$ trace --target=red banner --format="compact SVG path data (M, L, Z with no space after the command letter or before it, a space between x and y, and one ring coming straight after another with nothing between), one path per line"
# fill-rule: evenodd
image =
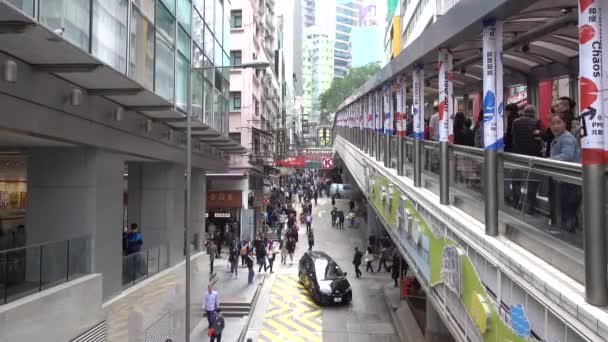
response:
M289 157L285 159L275 161L275 166L290 167L299 167L303 168L305 165L305 157L301 156L296 156L294 157Z

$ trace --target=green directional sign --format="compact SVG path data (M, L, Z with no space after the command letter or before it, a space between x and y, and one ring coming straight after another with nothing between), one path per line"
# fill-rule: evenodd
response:
M305 164L305 169L320 169L321 167L321 162L319 161L307 161Z

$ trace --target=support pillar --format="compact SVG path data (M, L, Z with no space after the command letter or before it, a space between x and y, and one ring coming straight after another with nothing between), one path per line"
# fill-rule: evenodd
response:
M398 144L397 155L397 171L399 176L403 176L404 174L404 170L405 152L406 148L405 144L405 140L403 136L399 136L397 144Z
M449 204L449 151L449 143L446 141L440 143L440 203L445 205Z
M190 224L190 236L188 240L190 243L192 250L197 251L202 251L202 241L205 231L205 223L206 195L206 178L205 171L201 169L192 169L191 189Z
M26 245L38 244L54 241L70 240L70 255L68 264L67 242L54 243L45 247L42 257L38 256L25 262L34 264L27 270L39 270L42 259L44 272L43 277L47 283L66 279L66 275L90 272L103 274L103 298L108 298L120 292L122 288L122 231L124 175L124 162L120 156L103 152L93 148L43 148L32 148L28 152L28 195L26 217ZM40 274L27 274L29 280L40 280ZM71 240L88 235L89 240Z
M139 203L139 207L133 215L129 215L130 221L138 223L144 239L144 248L161 247L161 262L166 262L166 257L170 266L174 265L183 260L184 252L185 174L185 168L181 165L170 163L149 163L129 163L129 212L132 204Z

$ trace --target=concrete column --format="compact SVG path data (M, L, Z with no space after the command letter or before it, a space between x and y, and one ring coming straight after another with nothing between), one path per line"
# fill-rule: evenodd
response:
M43 279L50 283L64 279L67 273L76 274L89 270L93 272L103 274L103 294L105 299L121 291L122 281L122 234L121 230L123 210L124 172L124 161L120 156L89 148L44 148L30 149L28 157L28 198L26 220L26 235L27 245L58 241L70 240L69 257L67 253L67 243L63 242L50 244L43 248L42 259L38 256L28 253L28 280L39 279L41 275L31 273L39 268L38 263L43 260ZM90 235L89 242L73 239Z
M129 223L138 223L144 242L143 249L155 248L161 246L161 263L168 259L169 265L174 265L183 259L184 253L185 180L185 170L183 166L171 163L131 163L129 167L128 191L129 195L128 215Z
M193 169L191 182L192 190L191 194L190 237L188 240L195 250L201 250L201 243L205 230L205 220L204 216L206 207L206 178L205 171L200 169Z
M431 302L428 299L426 302L426 319L425 340L428 342L445 342L454 341L448 329L444 323L441 317Z

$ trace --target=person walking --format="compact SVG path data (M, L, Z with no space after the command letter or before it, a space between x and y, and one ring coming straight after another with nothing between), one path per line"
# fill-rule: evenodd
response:
M212 240L209 241L208 250L210 266L210 274L213 274L214 265L214 261L216 256L217 248Z
M221 311L221 308L217 308L216 312L215 323L213 326L213 332L211 336L210 342L221 342L222 334L223 331L225 326L225 321Z
M258 261L259 268L258 273L261 273L262 268L264 268L264 272L266 272L267 266L266 258L267 256L267 252L264 244L257 249L256 254Z
M333 228L336 225L337 221L337 210L335 206L334 206L331 211L331 222Z
M240 253L242 265L244 268L246 265L246 257L248 253L248 244L246 241L242 241L240 244Z
M253 269L254 264L254 260L251 254L252 253L248 253L245 258L246 259L246 263L248 270L248 283L249 285L253 283L254 270Z
M359 279L362 273L359 268L360 265L362 260L363 255L358 249L358 247L355 247L355 251L354 256L353 263L355 267L356 277Z
M343 211L339 211L338 214L338 221L339 219L338 225L339 229L343 229L344 228L344 224L345 218L344 213Z
M310 212L308 212L305 217L306 227L306 232L308 235L311 230L312 216Z
M211 284L208 285L208 290L205 294L203 304L206 314L208 322L210 328L214 327L215 321L215 312L219 306L219 296L217 292L213 288Z
M274 273L273 270L273 265L276 258L276 250L273 249L275 248L271 248L270 250L269 248L268 264L268 269L270 269L270 273ZM265 267L265 271L267 270Z
M287 244L287 249L289 256L290 260L290 264L293 264L293 255L295 250L296 244L296 242L294 238L292 237L288 237Z
M280 244L281 260L281 264L285 265L287 260L287 243L286 239L281 239Z
M401 257L397 248L394 248L392 258L393 262L391 266L391 275L394 281L394 287L398 287L398 280L400 276L401 268L400 264L401 260Z
M388 259L389 259L391 254L389 249L387 247L383 246L381 250L381 256L378 267L377 272L380 272L383 265L384 267L386 272L390 271L386 263Z
M366 272L370 272L372 273L374 272L372 263L374 259L374 254L373 254L371 246L369 246L366 251L365 257L366 267Z
M308 232L308 240L309 250L312 250L312 248L314 245L314 237L312 229Z
M231 273L234 274L235 279L238 278L238 266L239 252L236 247L232 247L230 251L229 257L230 267Z
M314 201L314 205L317 206L318 194L318 193L315 189L313 196Z

